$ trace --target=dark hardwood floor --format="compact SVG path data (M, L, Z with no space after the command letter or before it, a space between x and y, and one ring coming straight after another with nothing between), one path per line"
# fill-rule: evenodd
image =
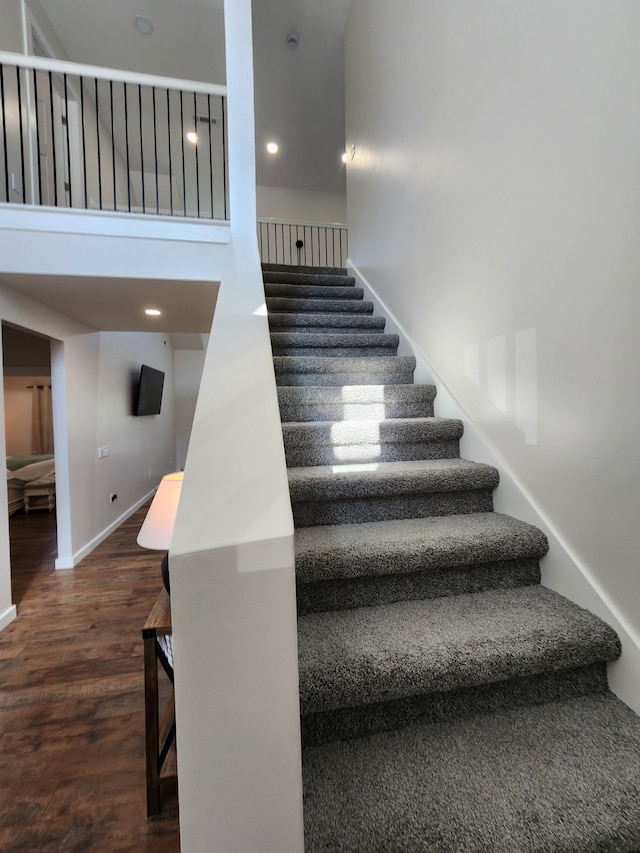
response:
M147 508L138 511L73 570L55 571L55 515L47 512L17 513L11 518L12 586L19 617L0 634L0 850L27 853L61 853L87 851L171 853L179 850L177 794L166 796L160 817L146 818L142 626L161 588L159 553L143 550L134 542Z

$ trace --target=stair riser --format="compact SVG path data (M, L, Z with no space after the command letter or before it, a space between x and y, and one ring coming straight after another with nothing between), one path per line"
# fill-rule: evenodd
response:
M505 708L512 708L553 701L563 701L580 696L605 693L607 689L606 664L597 663L569 669L565 669L441 693L410 697L401 700L317 713L303 714L301 718L302 742L305 747L340 739L349 739L417 724L426 724L443 720L449 721Z
M289 347L272 347L273 356L308 356L331 357L360 357L364 358L369 357L392 356L397 355L397 346L368 347L364 346L336 347L318 347L293 346Z
M296 265L272 263L262 263L263 272L282 272L289 273L316 274L320 272L324 274L347 276L347 269L343 267L322 267L306 265Z
M306 527L320 525L351 524L387 520L493 511L492 490L482 490L449 492L395 496L319 501L292 502L294 522L296 527Z
M363 300L364 293L363 289L352 286L331 286L325 287L317 285L264 284L266 298L282 297L292 299L323 299L334 301L342 299L349 300Z
M312 389L303 387L293 388L279 388L278 395L282 422L383 420L387 418L409 418L432 417L434 410L435 387L420 385L395 385L352 387L346 392L339 388L325 387Z
M269 312L297 314L301 313L320 314L356 314L373 315L373 302L353 299L308 299L281 297L272 297L265 300Z
M360 314L354 315L311 314L307 313L297 314L292 313L288 314L270 314L269 319L269 325L271 332L336 334L383 333L385 322L383 318Z
M374 565L371 575L343 580L331 580L305 583L297 582L297 607L299 616L316 612L383 605L405 600L420 600L501 588L512 588L540 583L540 572L538 559L525 559L451 567L428 568L424 571L389 576L376 574Z
M280 412L282 422L299 422L332 421L340 420L346 417L350 420L366 420L390 418L409 418L432 417L434 412L433 402L425 401L414 402L390 402L318 404L297 404L289 402L280 401Z
M297 447L288 447L285 438L285 454L288 467L326 465L362 462L383 462L454 458L460 457L459 443L457 439L438 441L434 440L420 443L386 442L374 444L328 445Z
M323 334L331 335L336 334L347 334L351 335L366 334L373 332L381 332L383 327L366 327L344 326L288 326L284 324L278 326L270 324L270 330L273 332L288 332L295 331L296 333L312 335ZM321 317L323 315L308 315Z
M370 384L374 385L383 384L391 379L397 384L411 384L413 380L413 372L405 374L396 374L391 377L378 374L283 374L276 376L276 385L281 386L329 386L333 387L340 386Z
M275 271L263 271L263 279L266 284L283 284L299 286L355 286L355 278L352 276L348 276L340 274L336 275L324 272L306 273L295 273Z
M371 351L380 350L380 355L395 355L399 344L399 339L397 335L388 335L376 332L353 334L343 330L337 333L331 334L325 331L300 332L296 330L285 332L271 332L270 338L274 355L310 355L312 350L316 350L318 354L338 357L356 355L361 350ZM300 352L286 352L300 349Z

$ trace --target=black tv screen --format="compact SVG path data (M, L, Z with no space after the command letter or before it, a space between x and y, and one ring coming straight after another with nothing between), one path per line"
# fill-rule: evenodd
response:
M144 416L160 414L164 380L165 373L144 364L141 367L138 394L134 412L135 416Z

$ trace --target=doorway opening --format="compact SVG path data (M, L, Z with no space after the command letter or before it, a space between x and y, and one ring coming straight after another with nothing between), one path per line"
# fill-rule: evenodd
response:
M35 571L54 571L57 545L55 486L55 449L54 445L50 339L7 324L2 323L3 376L9 533L11 557L13 603L18 606L23 603Z

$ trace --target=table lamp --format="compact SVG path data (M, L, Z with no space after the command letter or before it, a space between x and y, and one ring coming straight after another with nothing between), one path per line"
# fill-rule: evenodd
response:
M164 550L168 552L170 545L176 517L183 480L184 472L174 472L166 475L162 478L137 537L137 542L141 547L153 550ZM168 557L168 553L164 557L161 564L162 579L167 592L170 592Z

